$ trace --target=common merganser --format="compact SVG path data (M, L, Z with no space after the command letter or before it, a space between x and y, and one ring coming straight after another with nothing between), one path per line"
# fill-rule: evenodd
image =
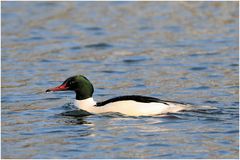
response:
M114 112L119 113L130 116L145 116L163 114L177 112L185 109L190 105L178 102L161 100L157 98L144 96L134 95L121 96L107 100L102 102L95 102L92 96L94 91L93 85L91 83L87 78L82 75L76 75L65 80L61 85L51 89L47 89L46 92L55 91L67 91L65 90L75 91L76 95L76 99L75 100L74 105L78 108L93 114L105 113L110 112Z

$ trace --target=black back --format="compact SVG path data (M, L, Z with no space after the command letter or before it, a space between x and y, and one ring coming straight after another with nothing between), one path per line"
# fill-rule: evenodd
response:
M184 104L184 103L177 102L173 101L169 101L161 100L157 98L144 96L134 95L129 95L125 96L122 96L113 98L102 102L99 102L95 105L98 106L103 106L109 103L118 102L116 101L121 101L132 100L137 102L148 103L154 102L161 103L168 105L170 105L167 102L173 103Z

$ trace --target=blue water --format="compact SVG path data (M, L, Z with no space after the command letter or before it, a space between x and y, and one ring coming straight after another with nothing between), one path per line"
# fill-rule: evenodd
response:
M239 158L239 82L238 78L239 68L239 43L238 39L239 9L238 2L2 2L2 15L1 90L1 158L183 158ZM130 117L117 114L88 115L73 109L74 92L45 93L45 89L61 84L64 79L77 74L83 74L94 84L95 90L94 96L97 101L102 101L120 95L132 94L152 96L164 99L192 103L198 106L211 106L216 109L199 109L170 114L145 117Z

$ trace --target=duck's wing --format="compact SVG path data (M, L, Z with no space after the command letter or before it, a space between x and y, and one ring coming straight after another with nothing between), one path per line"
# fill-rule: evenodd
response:
M170 105L167 103L173 103L182 104L186 104L184 103L172 101L167 101L163 100L153 97L144 96L136 95L125 95L127 96L123 96L112 98L108 100L101 102L99 102L95 105L98 106L103 106L109 103L111 103L119 101L123 101L132 100L137 102L148 103L154 102L158 103L162 103L168 105Z

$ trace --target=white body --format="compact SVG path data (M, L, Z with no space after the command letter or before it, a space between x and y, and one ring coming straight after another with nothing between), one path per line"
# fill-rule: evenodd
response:
M92 97L82 100L75 100L74 105L78 108L84 110L93 114L105 113L110 112L115 112L130 116L144 116L161 114L172 113L180 111L186 109L187 105L178 104L167 102L166 103L168 104L153 102L149 103L137 102L133 100L116 101L116 102L109 103L103 106L98 107Z

